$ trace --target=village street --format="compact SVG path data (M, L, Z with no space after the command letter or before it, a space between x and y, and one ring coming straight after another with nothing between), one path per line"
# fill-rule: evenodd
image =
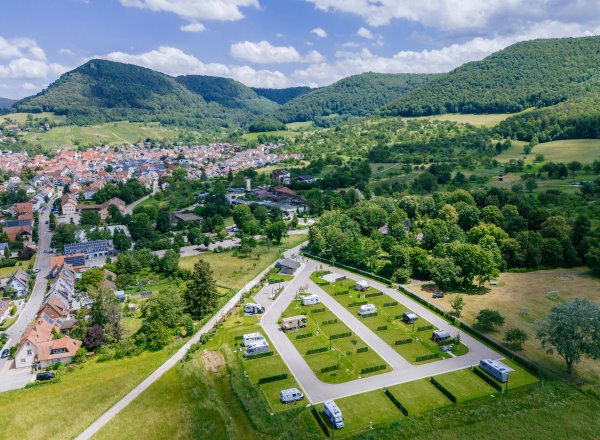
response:
M449 331L453 335L460 334L461 342L469 348L468 354L421 365L412 365L399 355L387 344L309 278L311 273L322 268L356 280L361 277L346 271L300 257L302 263L294 278L272 304L267 309L261 320L261 324L267 335L301 387L310 402L316 403L362 393L386 387L464 368L478 364L480 360L485 358L502 359L500 355L467 334L457 329L436 314L395 290L375 281L369 280L370 285L382 291L429 322L441 329ZM278 324L278 320L283 312L295 298L300 286L309 286L308 292L317 294L322 302L348 326L355 334L359 336L393 368L390 372L339 384L328 384L319 380ZM288 251L287 258L293 254Z

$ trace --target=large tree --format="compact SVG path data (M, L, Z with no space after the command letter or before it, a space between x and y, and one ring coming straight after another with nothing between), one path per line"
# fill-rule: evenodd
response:
M200 319L214 310L218 300L218 295L217 286L213 277L213 273L209 263L201 259L195 264L191 277L187 282L183 295L186 311L195 319Z
M596 360L600 357L600 306L585 299L575 299L563 304L557 304L546 317L536 322L536 337L540 340L542 347L547 349L548 353L556 352L566 361L568 374L572 372L573 364L579 363L583 355Z

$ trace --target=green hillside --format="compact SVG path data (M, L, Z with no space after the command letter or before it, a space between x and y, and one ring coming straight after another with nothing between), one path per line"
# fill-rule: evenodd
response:
M253 88L256 94L279 104L282 105L291 100L295 98L306 94L310 92L315 89L304 86L297 87L293 87L281 89L261 88Z
M199 121L209 123L208 114L217 119L223 119L227 116L220 106L210 107L202 97L192 92L169 76L138 66L101 60L92 60L74 70L64 74L46 89L37 95L19 101L16 105L20 112L32 112L47 111L65 115L70 122L80 125L108 121L128 120L135 121L158 121L183 125L197 125Z
M329 86L318 89L294 99L283 105L279 111L275 113L275 117L284 122L291 122L306 121L334 114L345 115L364 116L369 115L396 98L424 84L432 79L435 75L423 74L394 74L364 73L343 79Z
M254 90L235 80L228 78L209 76L191 75L177 77L175 80L193 92L199 95L208 102L215 102L227 108L236 109L243 109L255 114L265 114L275 111L280 105L264 97L259 96Z
M586 37L527 41L515 44L480 61L468 63L446 74L439 76L425 85L397 99L384 108L384 114L389 115L416 116L447 113L503 113L518 112L531 107L543 107L556 104L571 98L589 93L597 93L600 76L600 37Z

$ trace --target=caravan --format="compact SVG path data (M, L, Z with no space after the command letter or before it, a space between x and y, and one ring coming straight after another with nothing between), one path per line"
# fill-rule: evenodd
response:
M361 316L377 313L377 308L372 304L364 304L366 305L361 305L358 314Z
M301 302L302 306L311 305L315 305L320 303L319 297L316 294L313 294L309 295L301 296Z
M436 342L440 342L449 339L451 336L449 332L444 330L434 330L432 334L432 341Z
M308 320L306 316L302 315L295 316L282 319L282 328L284 331L296 329L307 326Z
M270 351L270 349L269 345L266 340L262 340L254 343L251 345L247 346L247 347L243 355L244 357L251 356L259 354L266 353Z
M242 345L245 346L250 346L256 343L261 341L265 341L265 340L264 336L260 333L252 333L248 334L244 334L242 338Z
M252 303L246 303L244 307L244 313L252 315L256 314L260 314L264 312L264 308L258 304Z
M404 312L403 315L403 321L406 323L411 324L415 322L418 318L418 317L415 313L411 312Z
M329 400L324 403L324 414L329 418L331 425L337 429L344 428L344 423L341 410L339 408L333 400Z
M489 374L496 379L501 382L507 382L509 377L509 373L510 369L506 365L499 361L495 361L490 359L485 359L480 361L480 366L482 370Z
M305 399L304 398L304 396L302 392L301 392L296 388L289 388L291 389L281 390L280 393L280 399L281 403L285 404L288 403L293 403L297 401Z

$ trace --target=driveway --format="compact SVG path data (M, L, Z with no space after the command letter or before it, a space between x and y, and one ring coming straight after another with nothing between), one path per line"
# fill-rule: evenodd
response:
M500 355L467 334L460 331L429 310L393 289L374 281L369 281L371 285L387 294L434 325L453 334L460 333L462 343L471 350L465 355L421 365L412 365L402 357L324 291L310 280L310 273L321 268L338 273L352 279L360 279L355 274L302 258L304 262L297 272L295 277L265 313L261 320L261 325L309 400L312 404L367 392L402 383L465 368L477 364L483 358L502 359ZM299 288L304 285L309 285L311 293L317 293L324 304L332 310L351 330L364 339L370 347L389 363L392 368L391 372L339 384L328 384L319 380L292 343L281 330L277 322L283 312L294 298Z

